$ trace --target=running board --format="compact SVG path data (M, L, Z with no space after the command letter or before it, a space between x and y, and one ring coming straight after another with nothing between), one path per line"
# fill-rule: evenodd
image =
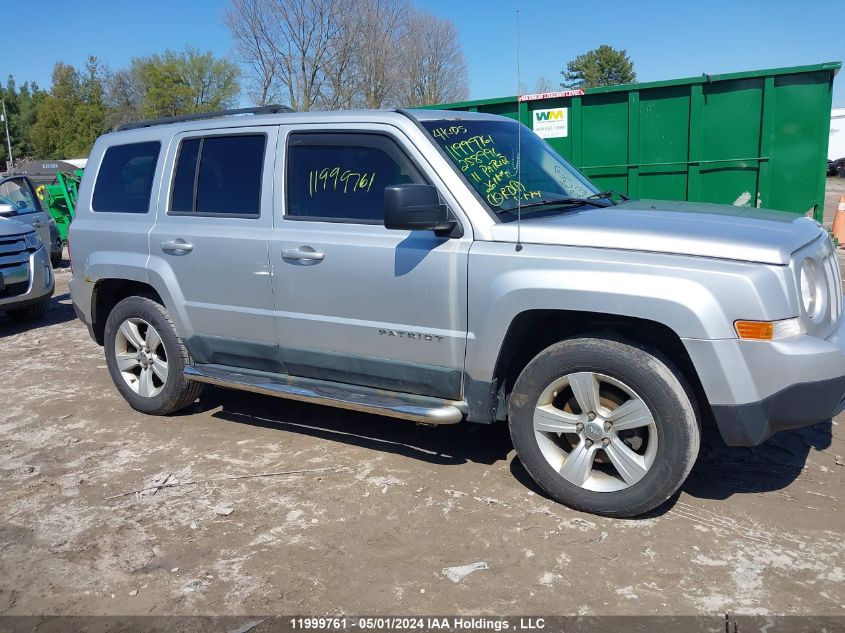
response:
M465 403L333 382L275 374L257 373L246 373L215 365L187 366L184 373L187 379L223 387L329 406L409 420L428 425L454 424L462 421Z

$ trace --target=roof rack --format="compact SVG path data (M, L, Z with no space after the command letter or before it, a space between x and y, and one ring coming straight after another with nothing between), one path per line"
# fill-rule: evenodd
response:
M258 115L263 114L269 114L290 113L295 112L289 107L284 105L273 104L258 107L222 110L218 111L182 115L158 118L144 121L129 123L119 126L115 131L122 131L174 123L207 119L246 114Z

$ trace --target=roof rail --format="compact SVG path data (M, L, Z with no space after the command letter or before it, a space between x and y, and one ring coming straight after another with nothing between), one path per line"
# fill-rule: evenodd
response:
M115 131L122 131L180 122L215 118L245 114L251 114L255 115L266 114L293 113L293 111L290 107L276 104L250 108L231 109L202 113L198 113L166 117L159 118L125 124L118 127Z

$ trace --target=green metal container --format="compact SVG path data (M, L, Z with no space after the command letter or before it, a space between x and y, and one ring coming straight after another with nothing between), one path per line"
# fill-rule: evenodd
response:
M60 171L56 172L54 184L40 185L36 190L37 195L51 216L55 220L62 243L67 243L69 226L75 215L75 207L78 197L78 189L83 173L83 169L76 169L72 175L68 175Z
M833 79L842 62L756 71L588 89L564 97L560 92L426 106L430 108L485 112L515 118L544 136L551 146L603 189L617 190L631 197L712 202L742 206L758 206L812 215L821 222L824 204L825 173Z

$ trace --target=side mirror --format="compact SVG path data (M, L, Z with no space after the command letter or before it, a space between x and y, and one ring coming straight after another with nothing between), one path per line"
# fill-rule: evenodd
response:
M9 204L0 204L0 216L12 216L16 215L16 209L13 205Z
M437 236L456 236L452 233L459 225L456 221L450 218L448 208L441 202L436 187L423 184L405 184L385 187L384 193L384 225L387 229L402 230L433 230Z

